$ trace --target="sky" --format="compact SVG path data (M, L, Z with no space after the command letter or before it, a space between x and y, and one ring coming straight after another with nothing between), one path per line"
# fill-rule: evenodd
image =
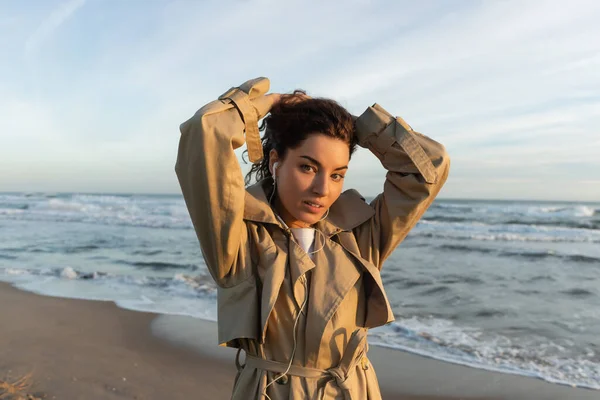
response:
M453 160L450 176L440 198L524 199L600 201L600 2L594 0L444 1L202 1L116 0L0 1L0 191L147 193L180 193L174 170L179 134L179 124L191 117L197 109L232 87L259 76L269 77L274 92L288 92L301 87L310 95L334 98L356 116L375 102L406 120L413 128L444 144ZM380 192L386 173L376 158L363 148L353 156L345 185L371 197Z

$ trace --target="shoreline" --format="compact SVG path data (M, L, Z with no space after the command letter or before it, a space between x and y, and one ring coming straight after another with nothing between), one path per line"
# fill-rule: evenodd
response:
M236 371L233 362L235 350L216 346L216 323L189 317L156 314L121 309L112 302L68 299L38 295L18 289L7 283L0 283L0 377L14 379L32 372L34 382L33 392L45 392L47 399L201 399L228 399ZM600 391L574 388L546 382L539 379L482 370L441 361L389 348L370 346L369 356L376 370L384 399L421 400L464 399L541 399L555 400L574 399L600 399Z

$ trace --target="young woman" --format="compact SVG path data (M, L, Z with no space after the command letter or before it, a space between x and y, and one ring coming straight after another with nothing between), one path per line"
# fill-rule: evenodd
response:
M381 399L376 375L367 357L367 329L391 322L394 318L381 281L380 271L385 260L405 237L435 198L448 176L449 159L442 145L414 131L401 118L395 118L375 103L356 119L333 100L309 98L300 91L290 95L265 94L269 88L268 78L257 78L232 89L202 108L182 126L176 170L183 194L209 270L218 286L218 331L220 344L239 349L233 399ZM383 192L368 205L356 190L341 191L350 158L357 144L373 152L387 170ZM259 181L247 189L234 150L245 143L253 166L246 180L254 176ZM268 114L264 121L265 132L261 143L257 121ZM239 360L242 349L246 360Z

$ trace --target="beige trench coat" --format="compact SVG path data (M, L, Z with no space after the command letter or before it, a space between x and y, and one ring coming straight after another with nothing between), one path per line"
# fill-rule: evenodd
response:
M367 358L366 332L368 328L384 325L394 319L380 276L383 262L406 236L432 202L447 178L449 167L449 159L442 145L414 131L401 118L395 118L377 104L367 109L356 121L360 145L369 149L377 156L388 171L383 192L368 205L356 190L346 190L331 207L328 217L315 226L324 234L316 236L315 248L323 247L312 261L276 217L267 200L272 190L271 182L265 180L245 189L241 168L234 151L246 142L251 160L258 161L263 155L256 122L268 113L271 101L265 94L269 88L268 78L258 78L231 89L214 101L204 106L190 119L181 125L181 137L175 170L207 265L218 287L218 334L220 344L241 349L245 352L245 361L240 361L232 395L233 399L287 399L381 399L376 374ZM291 369L287 375L265 389L275 376L285 371L294 347L294 335L297 341ZM304 299L308 304L298 318L297 335L293 333L294 323Z

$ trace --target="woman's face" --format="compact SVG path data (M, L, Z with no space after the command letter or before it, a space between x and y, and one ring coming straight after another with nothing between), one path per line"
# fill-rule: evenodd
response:
M320 220L329 208L337 199L342 192L344 177L348 169L349 157L349 145L341 140L317 133L308 136L306 140L297 148L288 150L284 160L278 159L276 152L272 151L270 159L271 171L273 171L273 162L279 161L276 173L277 195L276 207L280 215L289 227L306 227L314 224Z

